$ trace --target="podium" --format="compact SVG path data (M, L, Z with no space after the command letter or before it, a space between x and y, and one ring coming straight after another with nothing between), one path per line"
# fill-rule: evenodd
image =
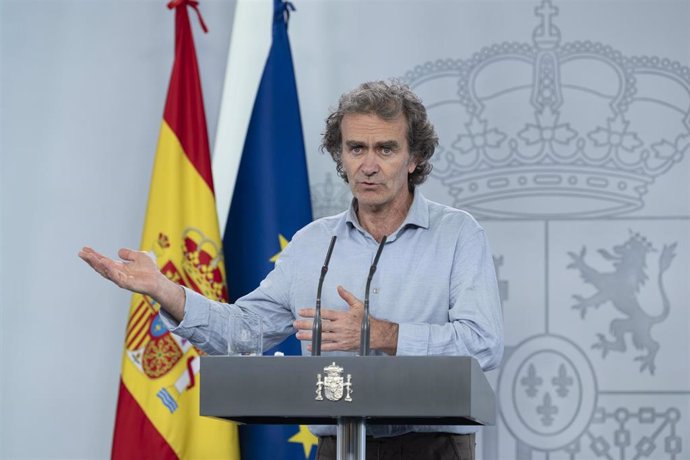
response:
M201 358L200 415L224 418L241 423L286 424L333 424L338 426L338 460L364 459L367 424L470 425L494 425L496 415L495 396L479 365L473 358L452 356L315 356L257 357L207 356Z

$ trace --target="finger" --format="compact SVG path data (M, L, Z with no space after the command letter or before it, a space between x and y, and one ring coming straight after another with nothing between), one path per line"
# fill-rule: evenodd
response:
M322 335L322 342L325 343L333 343L338 342L342 340L342 335L338 333L332 332L323 332Z
M96 251L89 247L84 246L79 252L79 257L83 257L91 254L98 254Z
M80 257L93 269L103 276L105 276L104 272L105 268L103 261L106 258L96 253L80 253Z
M303 330L301 330L295 334L295 337L299 340L303 341L307 340L311 341L312 337L312 335L311 331Z
M114 282L121 287L126 287L125 284L129 277L125 263L120 261L116 261L105 256L101 256L95 260L92 266L97 272L106 278Z
M323 332L321 338L322 336L322 346L327 348L329 350L344 350L341 337L338 333ZM311 331L300 331L295 334L296 338L301 341L305 341L311 343L312 339L312 335Z
M321 350L322 351L341 351L339 347L336 343L330 342L332 343L322 343Z
M101 266L103 265L98 264L98 262L86 259L84 259L89 265L92 269L102 276L107 278L105 271L105 268Z
M303 308L298 311L299 315L303 317L310 318L314 317L315 315L315 309L311 308Z
M328 351L352 351L355 349L351 347L349 347L343 343L337 342L328 342L324 341L321 348L323 352Z
M102 270L102 275L109 279L113 281L117 284L122 287L122 283L128 278L122 269L122 262L112 261L114 260L104 257L99 261L99 265Z
M83 250L83 249L78 253L78 257L80 258L90 265L92 265L92 261L94 257L92 253Z
M321 318L324 320L334 320L341 319L345 313L343 311L321 308ZM305 308L298 311L299 315L306 318L314 318L316 313L314 308Z
M296 320L292 322L295 329L302 330L311 330L313 326L313 321L309 320Z
M102 255L90 248L89 248L84 247L78 254L78 256L83 260L91 264L92 261L97 261L104 256L102 256Z
M346 301L350 308L363 308L363 303L356 297L342 286L338 286L337 289L338 293L342 299Z
M298 340L305 341L312 341L312 332L307 330L301 330L294 335ZM323 332L321 338L322 336L322 342L335 342L340 340L339 335L335 333Z
M136 251L128 248L122 248L118 251L118 256L123 260L130 261L134 261L141 255L139 254L144 254L140 251Z
M345 317L347 313L341 310L323 309L322 312L322 319L330 321L336 321Z

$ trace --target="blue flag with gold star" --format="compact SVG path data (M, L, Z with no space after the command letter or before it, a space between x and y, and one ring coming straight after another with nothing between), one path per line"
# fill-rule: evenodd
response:
M274 0L272 44L256 97L245 141L223 241L228 278L229 298L233 301L256 288L273 267L277 255L297 231L312 220L304 144L294 72L287 30L288 13L294 9L290 3ZM240 447L243 460L286 459L294 460L314 458L316 438L303 426L289 425L245 425L240 428ZM270 354L278 350L290 355L301 354L299 342L292 336L276 348L265 353Z

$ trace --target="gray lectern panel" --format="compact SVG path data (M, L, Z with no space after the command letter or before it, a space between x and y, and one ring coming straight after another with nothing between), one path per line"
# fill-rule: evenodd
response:
M220 417L246 423L287 423L336 424L339 417L366 417L368 424L414 423L419 424L455 424L490 425L495 423L495 396L477 362L473 358L440 356L426 357L223 357L201 357L201 415ZM336 368L328 368L334 362ZM318 392L323 400L317 400ZM319 381L323 383L319 392Z

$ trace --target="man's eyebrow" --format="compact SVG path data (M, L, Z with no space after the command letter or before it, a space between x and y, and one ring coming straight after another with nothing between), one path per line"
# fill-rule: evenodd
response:
M351 140L346 140L345 143L345 145L352 148L353 147L360 147L365 145L365 143L361 141Z
M389 140L385 141L377 142L376 145L377 148L383 148L395 150L395 149L399 148L400 145L398 141L394 140Z

